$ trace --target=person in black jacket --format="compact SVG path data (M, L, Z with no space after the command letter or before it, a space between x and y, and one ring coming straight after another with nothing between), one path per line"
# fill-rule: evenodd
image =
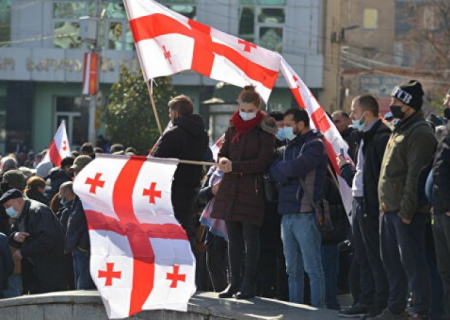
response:
M54 195L58 192L60 186L64 183L72 180L72 175L70 171L70 168L73 164L75 158L73 156L69 156L64 158L61 163L61 166L56 168L51 169L49 176L46 181L45 195L48 199L52 199Z
M152 154L154 157L165 158L177 158L183 160L203 161L206 153L208 139L201 116L197 114L193 114L193 104L189 97L184 95L180 95L169 101L169 115L173 126L168 131L164 133L157 145ZM197 165L179 164L175 172L172 187L172 203L175 216L186 231L189 238L193 238L195 234L193 219L195 199L199 188L202 175L202 167Z
M352 220L353 241L355 248L355 258L359 265L360 279L360 293L358 303L349 309L341 312L342 316L352 316L365 315L370 318L381 314L387 305L389 287L386 274L381 260L380 249L378 192L377 188L383 156L391 131L378 117L379 109L377 101L372 95L364 94L353 99L351 116L355 127L359 127L361 139L359 143L356 168L340 154L338 158L338 163L341 169L341 175L352 188L353 197Z
M433 231L435 246L438 269L442 282L444 294L444 303L446 315L443 319L450 319L450 122L448 122L444 130L443 135L439 142L433 165L433 206L434 218ZM449 89L444 103L445 111L450 109L450 91ZM445 114L450 114L450 112L446 111Z
M349 126L352 124L352 120L348 114L348 113L342 110L338 110L332 113L332 120L344 140L345 140L349 147L348 154L353 161L356 162L356 156L358 149L358 130L353 126Z
M33 266L33 275L31 281L30 293L44 293L64 290L65 279L63 246L64 244L64 233L61 225L56 217L48 207L36 201L24 198L22 193L16 189L11 189L4 194L0 199L0 205L4 206L7 213L13 220L12 232L10 236L10 245L14 246L21 249L14 252L13 258L19 260L24 258L31 262Z
M0 287L1 285L0 292L0 298L4 298L3 290L6 290L8 287L8 278L12 275L14 266L11 254L11 251L9 247L8 237L4 234L0 232Z
M91 277L89 264L90 254L90 245L89 234L86 217L82 203L78 196L75 196L71 207L70 208L67 226L64 252L67 254L71 253L73 258L74 279L76 290L88 290L95 289L95 285ZM82 155L75 159L71 168L76 176L92 159L90 156ZM61 196L62 200L70 199L69 198L64 187Z

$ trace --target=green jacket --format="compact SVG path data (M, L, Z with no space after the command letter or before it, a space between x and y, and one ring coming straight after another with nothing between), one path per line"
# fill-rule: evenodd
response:
M378 189L380 208L382 212L388 212L397 211L400 217L406 219L412 219L415 213L424 213L429 212L429 206L418 207L418 194L417 190L419 175L429 164L432 160L436 147L437 142L432 128L425 121L422 111L418 111L403 122L399 122L391 135L384 154L378 185Z

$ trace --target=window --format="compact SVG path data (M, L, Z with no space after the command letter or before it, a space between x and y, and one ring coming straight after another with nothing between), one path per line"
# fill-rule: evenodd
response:
M83 120L84 117L87 121L87 108L81 108L79 103L75 103L78 99L74 97L56 97L55 101L56 105L55 122L55 132L63 119L65 121L68 138L72 145L79 146L87 140L87 127L85 124L88 122Z
M439 27L439 15L436 10L437 10L437 8L428 6L425 6L423 10L423 28L426 30L431 30L429 31L437 30Z
M129 26L125 9L122 1L114 0L109 0L104 2L104 19L101 24L100 29L100 44L103 48L111 50L134 50L134 40Z
M369 8L365 8L367 9L364 9L364 18L363 25L365 29L377 29L378 27L378 9Z
M196 0L164 0L160 2L170 9L188 18L193 20L197 20Z
M10 46L10 24L11 18L10 20L11 14L11 0L4 0L0 1L0 47Z
M255 1L247 0L245 1L241 0L241 5L239 19L239 37L250 42L253 42L263 47L273 51L282 52L283 29L286 18L285 17L285 7L270 7L267 5L281 5L285 4L285 1L253 0ZM256 4L252 6L248 4Z
M2 95L1 97L0 95L0 152L3 153L5 152L6 128L6 96Z

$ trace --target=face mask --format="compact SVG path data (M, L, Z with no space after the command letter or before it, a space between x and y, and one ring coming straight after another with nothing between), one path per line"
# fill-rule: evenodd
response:
M362 120L364 116L364 113L360 118L356 120L352 120L352 126L356 129L360 131L362 131L364 129L365 125L364 121L362 121Z
M17 218L18 214L18 213L14 208L12 205L11 207L7 208L6 209L6 213L12 218Z
M277 139L282 140L280 141L286 140L286 136L284 128L279 128L276 135Z
M0 188L3 193L4 193L9 190L11 189L8 182L4 182L0 183Z
M286 139L291 140L292 140L298 136L293 132L293 128L289 126L284 128Z
M239 114L242 120L247 121L255 118L256 116L256 112L247 112L239 111Z
M60 202L61 205L66 207L68 203L68 201L61 199Z
M448 119L449 121L450 119L450 108L445 108L444 111L444 117Z
M401 109L403 107L395 105L391 105L390 108L390 110L394 118L401 119L403 118L405 114Z

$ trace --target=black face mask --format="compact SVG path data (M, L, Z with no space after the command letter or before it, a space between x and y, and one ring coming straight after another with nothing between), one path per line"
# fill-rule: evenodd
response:
M9 190L12 189L9 184L8 182L3 182L1 183L0 184L0 188L3 193L4 193Z
M445 108L444 111L444 117L449 120L450 120L450 108Z
M401 119L405 116L405 113L400 109L403 107L395 105L391 105L390 108L390 110L394 118Z

